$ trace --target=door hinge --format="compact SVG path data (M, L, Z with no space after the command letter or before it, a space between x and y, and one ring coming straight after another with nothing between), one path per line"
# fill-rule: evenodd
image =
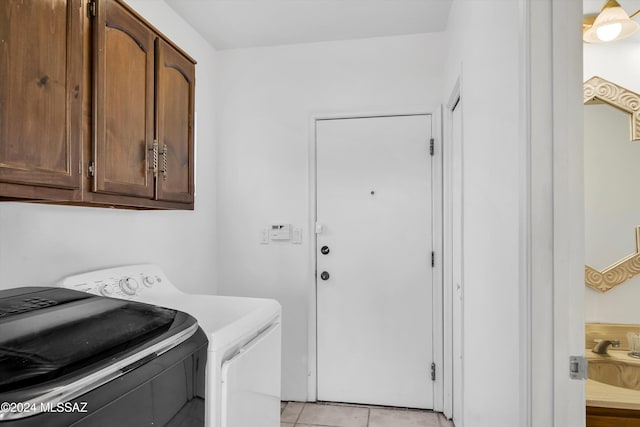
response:
M432 362L431 367L431 380L434 381L436 380L436 364Z
M95 162L90 162L88 166L88 173L90 177L94 177L95 175Z
M87 2L87 15L89 18L93 18L96 17L96 4L95 0L91 0Z
M435 252L432 251L431 254L431 266L434 267L435 267Z
M430 155L433 156L434 154L435 149L435 145L434 138L431 138L430 141Z
M585 356L570 356L569 369L570 378L573 379L582 380L587 379L588 369L588 364L587 360Z

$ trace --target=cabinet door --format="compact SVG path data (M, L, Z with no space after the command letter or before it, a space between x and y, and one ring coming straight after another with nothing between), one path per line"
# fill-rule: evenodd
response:
M154 105L154 34L148 27L115 0L98 0L97 5L97 20L94 24L94 93L94 119L93 152L95 165L93 191L114 194L153 198L154 194L153 157Z
M159 144L159 173L157 179L157 192L155 197L159 200L192 203L194 199L194 110L195 66L192 62L163 40L158 39L156 46L156 65L157 137Z
M80 154L82 135L82 98L80 85L82 81L82 5L80 0L1 0L0 8L0 182L14 183L57 188L76 189L80 187Z

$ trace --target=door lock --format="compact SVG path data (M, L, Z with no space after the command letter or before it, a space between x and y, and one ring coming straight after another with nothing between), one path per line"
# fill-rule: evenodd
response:
M326 281L327 280L330 278L330 274L326 271L323 271L320 276L322 280Z
M324 256L325 255L329 254L330 250L328 246L324 246L321 248L321 252Z

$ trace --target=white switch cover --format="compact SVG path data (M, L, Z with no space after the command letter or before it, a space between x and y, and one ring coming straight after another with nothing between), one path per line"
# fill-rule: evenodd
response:
M295 244L301 244L302 242L302 229L300 228L294 228L293 230L292 239L292 243Z
M269 229L265 229L267 228L263 229L262 228L260 235L260 244L269 244L270 237L269 233Z

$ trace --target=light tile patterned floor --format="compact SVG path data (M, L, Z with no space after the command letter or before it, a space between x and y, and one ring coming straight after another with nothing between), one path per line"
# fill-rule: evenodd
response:
M282 402L281 409L281 427L422 427L454 427L453 423L449 421L441 414L429 411L399 408L395 408L359 405L350 405L335 403L320 403Z

